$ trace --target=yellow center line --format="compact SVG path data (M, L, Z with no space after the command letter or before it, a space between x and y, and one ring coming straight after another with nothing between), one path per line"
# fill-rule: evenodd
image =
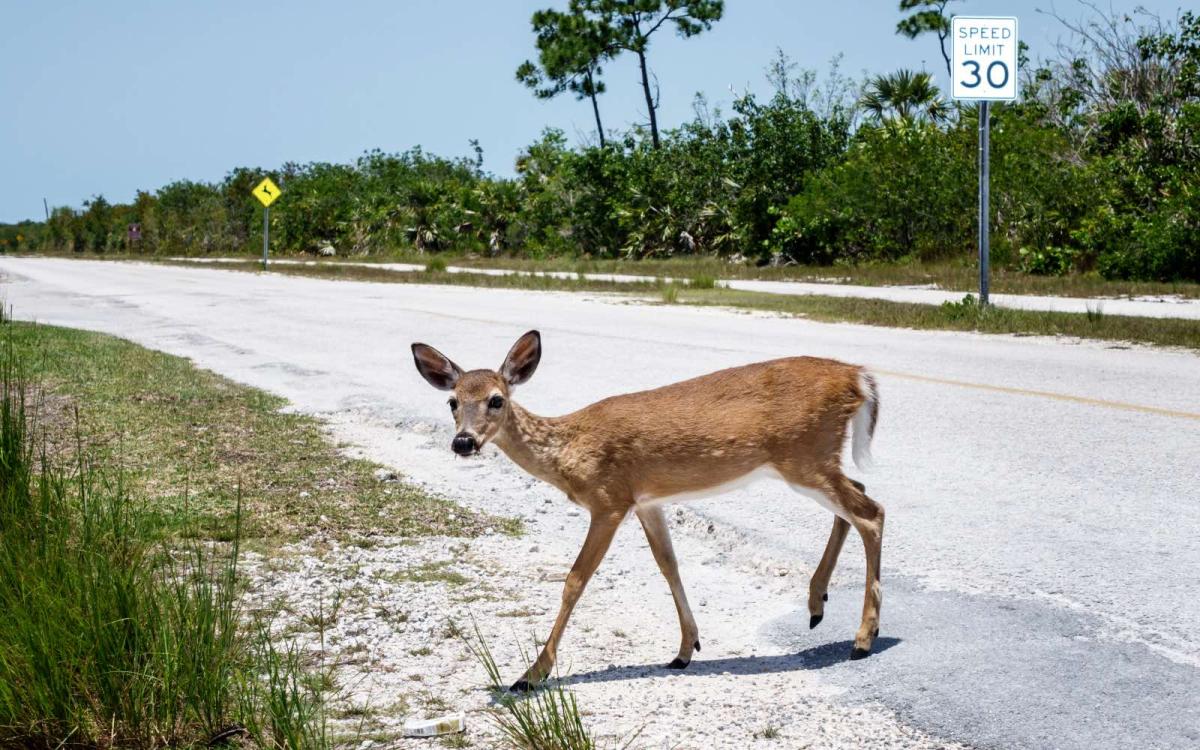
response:
M985 384L873 368L867 368L872 372L882 375L922 382L956 386L999 393L1041 397L1062 401L1142 413L1188 419L1200 421L1200 413L1191 412L1073 395L1061 393Z

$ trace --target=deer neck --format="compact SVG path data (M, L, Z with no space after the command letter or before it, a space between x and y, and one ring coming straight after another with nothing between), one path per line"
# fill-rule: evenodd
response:
M492 441L512 460L528 473L566 491L566 478L562 468L561 455L569 437L567 425L562 418L546 418L531 413L510 400L510 416Z

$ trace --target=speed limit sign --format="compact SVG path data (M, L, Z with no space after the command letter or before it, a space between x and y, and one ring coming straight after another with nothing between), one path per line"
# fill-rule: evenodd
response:
M1018 23L1015 17L983 17L955 16L952 20L951 37L953 41L952 84L953 99L984 101L1011 101L1017 98Z
M1015 17L988 17L954 16L951 21L952 57L952 97L957 100L972 100L978 102L977 114L979 146L978 155L978 243L980 303L989 304L990 244L990 102L1017 100L1018 24Z

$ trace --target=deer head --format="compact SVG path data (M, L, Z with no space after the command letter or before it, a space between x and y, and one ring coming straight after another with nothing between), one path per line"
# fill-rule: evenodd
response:
M434 348L422 343L413 343L412 350L417 370L428 383L436 389L453 392L448 401L456 426L456 433L450 448L461 457L476 453L499 432L510 415L509 397L513 388L529 380L537 368L541 354L540 333L534 329L521 336L512 347L498 371L479 369L465 372L450 359Z

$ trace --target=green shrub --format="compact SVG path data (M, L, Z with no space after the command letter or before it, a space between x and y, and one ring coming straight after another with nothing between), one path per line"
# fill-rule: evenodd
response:
M838 258L862 260L892 260L906 257L935 258L963 251L971 245L974 201L972 147L965 129L944 132L931 123L902 121L861 128L843 161L815 176L804 190L786 205L772 235L772 245L786 256L801 263L829 263Z
M1163 203L1157 210L1142 220L1134 222L1131 230L1127 236L1111 241L1098 258L1097 268L1105 278L1119 279L1167 281L1200 279L1200 211L1200 179L1196 179L1196 184L1189 191Z
M1071 271L1074 267L1076 252L1072 249L1060 247L1049 247L1042 250L1022 247L1019 252L1020 258L1020 269L1026 272L1039 275L1061 276Z

